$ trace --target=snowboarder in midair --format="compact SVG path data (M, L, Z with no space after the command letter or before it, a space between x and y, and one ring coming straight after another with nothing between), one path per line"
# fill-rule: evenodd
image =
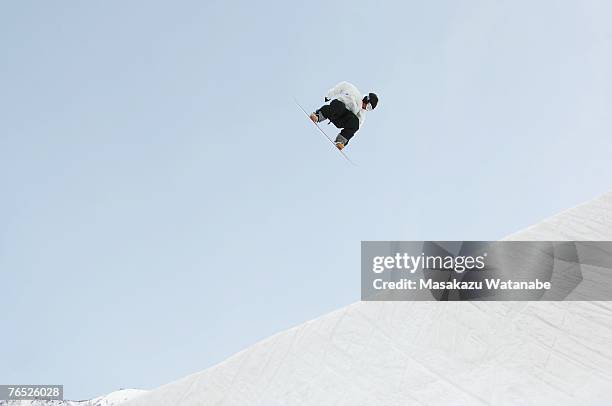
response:
M365 117L365 111L373 110L378 105L378 98L376 94L372 93L362 96L358 89L352 84L347 82L341 82L329 90L325 99L326 102L332 101L330 104L326 104L311 114L310 118L314 123L318 123L328 119L338 128L342 129L335 140L335 144L338 149L342 150L363 124Z

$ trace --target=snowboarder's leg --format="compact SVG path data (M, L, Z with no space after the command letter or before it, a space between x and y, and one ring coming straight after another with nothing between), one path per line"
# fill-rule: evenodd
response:
M346 116L347 119L343 121L345 121L341 131L335 139L336 145L339 149L343 149L354 135L359 128L359 120L355 115L351 114L350 116Z
M338 118L344 116L348 112L349 112L345 105L340 101L335 99L328 105L324 105L316 111L311 115L311 119L316 122L325 121L323 120L328 119L333 122ZM316 116L316 121L313 117Z

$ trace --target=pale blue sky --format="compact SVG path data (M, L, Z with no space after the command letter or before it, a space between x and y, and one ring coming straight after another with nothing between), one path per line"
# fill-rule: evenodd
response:
M13 1L0 4L0 321L0 383L63 383L67 398L89 398L123 387L152 388L208 367L263 338L359 299L359 249L361 240L494 240L612 188L612 25L612 3L605 1L553 1L309 2L149 1ZM320 105L326 90L340 80L352 81L362 92L377 91L381 102L346 150L359 166L350 167L294 106L294 95L309 111Z

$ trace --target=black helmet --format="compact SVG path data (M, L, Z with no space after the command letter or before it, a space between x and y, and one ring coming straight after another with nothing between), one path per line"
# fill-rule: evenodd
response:
M368 95L364 96L363 101L370 104L372 107L372 109L376 108L376 107L378 103L378 96L374 93L369 93Z

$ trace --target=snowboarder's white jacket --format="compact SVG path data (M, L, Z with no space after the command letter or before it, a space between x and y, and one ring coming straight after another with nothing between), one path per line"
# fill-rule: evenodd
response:
M347 109L354 113L358 117L360 128L365 120L365 111L362 107L362 101L363 97L357 88L349 82L344 81L339 83L327 92L326 100L332 100L336 99L344 103Z

